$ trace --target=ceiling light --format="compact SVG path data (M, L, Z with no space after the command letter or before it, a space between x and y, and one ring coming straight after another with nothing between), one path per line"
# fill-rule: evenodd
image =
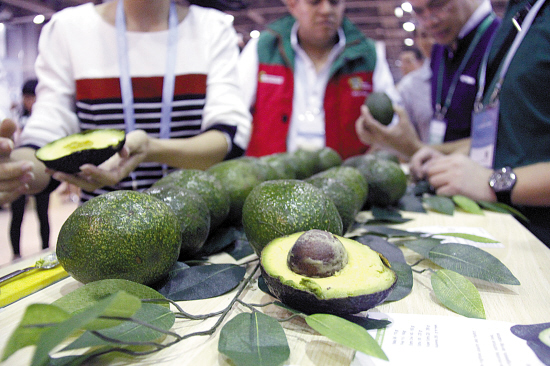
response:
M250 37L253 38L258 38L260 36L260 32L258 30L254 30L250 32Z
M45 20L45 16L41 14L37 15L36 15L33 20L33 23L38 24L42 24Z
M411 13L413 9L412 10L412 6L409 2L405 2L401 4L401 8L406 12Z
M395 16L399 18L403 17L404 13L402 8L400 7L396 7L394 10L394 12Z
M414 40L410 38L406 38L405 40L404 38L404 44L407 46L413 46L414 44Z
M405 22L403 25L403 29L408 32L413 32L415 29L415 24L412 22Z

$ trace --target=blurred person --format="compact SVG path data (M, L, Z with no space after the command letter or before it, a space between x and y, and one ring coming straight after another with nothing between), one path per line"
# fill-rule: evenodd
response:
M21 228L26 206L30 197L26 195L22 195L10 204L11 211L10 236L14 259L21 257L20 249ZM44 191L34 195L36 212L38 217L42 249L49 248L50 229L48 213L50 192ZM36 100L36 86L38 81L35 79L29 79L23 84L22 91L21 114L19 120L19 124L18 128L20 131L24 130L25 125L32 112L33 106Z
M477 77L484 52L501 20L494 14L489 0L444 0L440 1L422 0L411 0L410 2L420 27L425 30L435 41L431 55L432 83L432 107L434 111L429 130L429 144L437 146L438 150L444 152L454 151L459 148L466 153L469 148L469 140L471 129L471 115L478 86ZM397 150L404 156L409 157L425 145L417 136L409 133L411 129L410 122L406 116L398 123L385 127L372 118L367 108L363 108L362 115L357 121L356 126L357 132L363 143L378 145Z
M286 5L290 14L270 24L260 37L249 41L241 54L239 69L245 101L253 112L252 135L246 154L252 156L259 156L300 149L314 150L327 146L336 150L343 158L363 153L369 148L359 141L356 134L354 124L360 113L360 107L372 91L384 91L395 100L399 99L389 67L384 55L378 51L374 41L365 37L361 32L348 18L344 17L345 0L287 0Z
M12 124L2 124L0 136L0 202L10 202L20 195L41 192L52 182L64 181L82 187L81 199L85 200L110 191L123 189L144 190L173 169L184 168L205 169L220 161L242 155L249 141L250 115L241 98L236 67L239 53L237 34L223 12L194 5L180 6L169 0L118 0L96 5L90 3L65 9L55 14L42 30L36 67L38 80L36 104L21 137L22 146L14 149L11 137ZM76 175L48 171L34 156L35 149L67 135L95 128L113 128L126 130L126 143L121 151L99 166L84 164ZM216 0L217 6L224 1Z
M439 195L450 196L460 194L479 201L501 202L513 206L526 216L528 221L519 220L546 245L550 247L550 105L544 92L550 88L550 6L543 0L515 0L509 2L502 24L497 32L480 73L480 83L474 116L472 139L469 157L459 153L444 155L437 151L426 147L417 152L411 160L411 173L419 179L427 179Z
M399 66L401 73L402 78L414 70L416 70L422 66L424 58L423 54L419 48L412 46L408 46L401 51L399 55Z

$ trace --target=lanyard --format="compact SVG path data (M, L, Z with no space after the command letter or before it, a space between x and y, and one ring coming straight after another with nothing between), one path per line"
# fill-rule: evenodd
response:
M538 0L535 4L529 11L524 20L521 26L521 29L515 38L507 53L503 63L499 67L500 72L493 82L489 90L493 89L488 102L489 105L494 103L498 99L503 82L511 62L516 52L528 31L545 0ZM482 102L486 81L486 76L489 52L491 47L489 46L484 55L480 69L479 82L479 88L476 96L475 109L477 112L484 108Z
M123 0L119 0L117 5L115 22L117 33L117 40L120 75L120 82L124 119L127 133L135 130L134 98L130 73L128 54L128 46L126 36L126 25L123 4ZM170 4L168 27L169 25L166 68L163 83L160 129L160 138L167 139L170 137L170 126L175 80L175 68L177 52L177 30L178 18L175 4L172 0Z
M494 13L492 13L487 17L486 17L478 28L474 37L468 48L465 56L464 57L451 82L444 105L442 107L442 90L444 66L444 62L440 62L438 73L438 80L436 96L435 117L439 120L443 120L451 103L459 79L482 36L493 21L495 17Z

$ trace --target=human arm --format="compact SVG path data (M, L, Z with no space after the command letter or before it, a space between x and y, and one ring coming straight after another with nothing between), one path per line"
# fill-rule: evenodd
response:
M248 108L252 108L256 100L257 80L259 66L259 62L257 48L259 38L252 38L247 43L240 54L238 63L239 81L245 104Z
M463 195L479 201L496 202L495 194L488 184L489 178L493 171L476 163L463 154L453 154L446 156L441 156L430 161L425 168L429 183L436 189L436 194L446 196ZM511 201L513 205L539 206L550 206L550 162L542 162L512 169L517 176L517 182L512 190Z

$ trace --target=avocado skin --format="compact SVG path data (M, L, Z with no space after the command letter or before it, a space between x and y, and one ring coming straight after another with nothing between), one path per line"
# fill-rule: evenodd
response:
M175 185L198 193L204 200L210 211L211 218L210 229L210 234L222 224L229 214L231 201L229 196L219 180L211 173L196 169L181 169L172 172L155 182L152 187L157 187L163 185Z
M365 105L368 107L371 114L377 121L386 126L390 124L393 118L394 112L393 106L391 100L386 93L382 92L373 92L366 98Z
M173 185L164 185L160 186L147 188L144 192L166 203L174 212L180 224L181 234L181 245L180 254L178 260L183 261L191 259L200 251L207 239L210 229L210 212L205 202L199 194L195 192Z
M388 289L371 294L360 295L351 297L326 299L320 300L312 293L283 284L278 278L269 276L261 266L262 275L269 289L275 297L285 304L296 310L300 311L306 314L325 313L336 315L346 315L355 314L372 308L384 302L386 298L390 295L397 283L397 279Z
M245 233L249 242L259 257L263 247L275 238L297 232L313 229L325 230L334 234L342 235L343 230L342 221L336 207L330 198L325 195L320 189L307 182L295 179L283 179L263 182L254 188L247 197L243 206L242 222Z
M40 157L40 149L35 152L35 155L47 168L69 174L77 174L80 170L80 166L85 164L100 165L121 150L125 143L125 135L122 130L122 138L114 145L103 148L92 148L73 152L68 155L62 156L56 159L50 160L42 160ZM60 139L52 142L41 148L44 149L55 148L55 145L61 141L69 141L72 135ZM87 135L92 134L97 130L89 130L74 135ZM115 132L119 132L117 129Z
M170 207L163 202L144 193L120 190L103 194L88 201L74 211L67 219L60 229L57 242L56 253L60 263L67 272L78 281L86 283L104 279L124 279L148 285L156 282L166 275L178 259L181 245L181 237L178 220Z

